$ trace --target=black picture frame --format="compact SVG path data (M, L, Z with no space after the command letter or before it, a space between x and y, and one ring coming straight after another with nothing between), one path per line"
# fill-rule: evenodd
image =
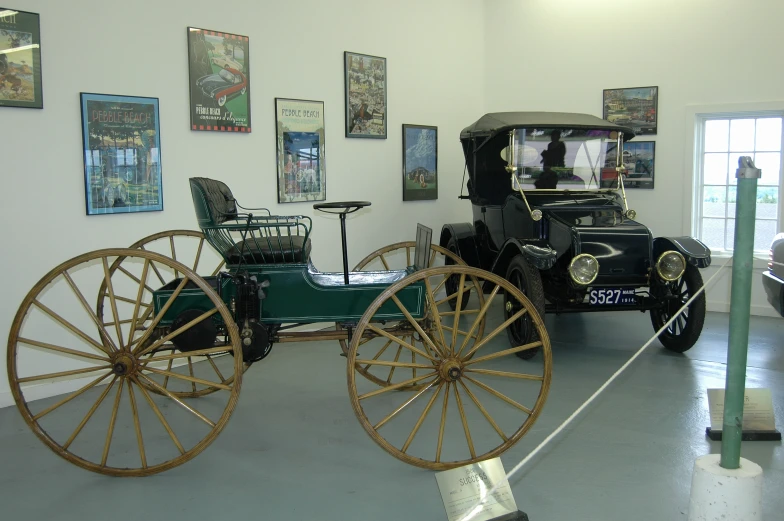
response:
M0 107L10 107L43 109L43 95L41 61L40 14L0 7Z
M436 126L409 124L402 124L403 141L402 152L403 201L430 200L438 200L438 130Z
M388 94L386 58L347 51L344 51L345 111L345 137L350 138L362 138L387 139L388 109Z
M326 148L325 135L324 101L320 101L284 98L275 98L277 189L279 203L289 203L319 201L326 201L326 167L325 154Z
M646 135L656 135L658 122L658 98L659 92L657 86L609 89L603 90L603 119L624 126L632 128L637 136Z
M251 133L251 78L249 63L249 37L241 35L193 27L187 27L190 106L190 123L192 131L201 131L247 133Z
M624 179L624 187L628 189L654 189L655 179L655 141L632 141L624 143L623 155L626 172ZM613 188L617 186L616 177L616 143L608 141L601 183L601 188Z
M161 156L159 98L90 93L80 92L86 211L87 215L98 215L163 211L162 167Z

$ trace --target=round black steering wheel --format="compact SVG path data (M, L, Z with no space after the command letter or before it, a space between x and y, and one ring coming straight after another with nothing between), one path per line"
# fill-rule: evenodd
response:
M327 213L338 214L347 214L355 212L360 209L371 205L371 203L367 201L345 201L343 202L338 202L318 203L313 205L314 209Z

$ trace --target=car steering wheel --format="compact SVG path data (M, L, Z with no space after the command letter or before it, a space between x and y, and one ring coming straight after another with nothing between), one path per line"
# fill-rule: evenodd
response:
M340 202L318 203L313 205L314 209L327 213L338 214L343 214L343 215L355 212L360 209L371 205L371 203L367 201L343 201L345 202Z

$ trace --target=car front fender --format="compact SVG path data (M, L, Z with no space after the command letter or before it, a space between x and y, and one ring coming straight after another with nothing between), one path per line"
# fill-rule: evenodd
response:
M681 253L687 262L699 268L707 268L711 263L711 251L704 243L694 238L686 236L680 237L659 237L654 239L653 244L654 263L663 252L670 250L675 250Z
M499 254L494 261L491 271L502 276L506 275L507 268L512 259L518 255L522 255L531 265L540 270L546 270L552 267L555 263L557 259L557 252L551 248L528 244L513 238L506 241L502 247Z
M450 239L454 238L457 251L457 255L461 257L469 266L482 268L475 239L475 234L473 226L469 223L456 223L454 224L447 224L443 226L439 242L440 247L447 248Z

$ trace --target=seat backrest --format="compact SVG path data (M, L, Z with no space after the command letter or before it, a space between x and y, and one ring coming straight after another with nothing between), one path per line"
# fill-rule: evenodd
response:
M207 178L194 177L189 179L195 211L200 228L217 226L229 220L237 220L237 210L236 201L229 187L223 182Z
M428 227L418 223L417 228L415 247L414 262L415 268L419 270L427 268L429 263L430 249L432 237L432 229Z

